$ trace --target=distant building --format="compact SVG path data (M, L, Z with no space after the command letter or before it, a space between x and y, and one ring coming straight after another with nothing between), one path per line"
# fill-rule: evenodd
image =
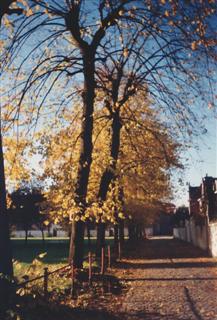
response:
M202 182L200 186L193 187L189 186L189 199L190 219L185 219L183 226L175 226L173 231L174 237L191 243L195 246L207 251L212 257L217 257L217 178L207 176L202 179Z
M171 203L169 203L163 202L165 203L161 203L162 209L159 213L159 214L154 224L153 225L153 234L156 235L172 235L173 233L173 217L176 210L176 208L175 204Z
M189 212L191 216L197 215L200 214L200 207L199 200L201 197L201 187L193 187L189 186Z
M202 182L200 186L194 187L189 186L189 207L190 215L193 216L198 216L196 215L204 216L208 216L209 220L213 220L217 219L217 178L207 176L202 179Z

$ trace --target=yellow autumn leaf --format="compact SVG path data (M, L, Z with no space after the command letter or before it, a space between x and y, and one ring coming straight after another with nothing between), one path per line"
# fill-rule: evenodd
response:
M45 253L41 253L37 256L41 259L44 258L47 254L47 252L43 252Z
M195 41L194 40L191 44L191 48L193 51L197 49L197 42Z
M46 226L47 226L51 223L47 220L46 220L42 223Z
M166 17L169 17L170 15L169 11L167 9L164 13Z
M123 52L123 56L126 57L128 57L129 53L129 50L126 48L124 48Z

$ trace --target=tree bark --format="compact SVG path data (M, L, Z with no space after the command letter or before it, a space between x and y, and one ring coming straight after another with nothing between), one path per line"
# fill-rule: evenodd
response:
M114 224L114 247L116 252L118 249L119 234L118 229L118 224Z
M10 240L9 225L9 220L7 212L6 201L6 189L5 182L4 163L3 154L2 141L2 137L0 132L0 182L1 180L0 187L0 272L6 275L13 276L12 255L11 244Z
M88 221L86 225L87 230L88 244L88 250L91 250L91 241L90 226L90 222Z
M92 161L92 150L93 148L92 143L93 121L93 115L94 103L95 91L94 68L94 53L90 46L87 47L89 48L83 49L83 61L84 79L83 102L83 113L82 126L80 140L80 153L79 162L75 192L75 199L76 203L79 208L78 216L81 217L84 213L86 206L86 200L88 183L91 163ZM69 256L73 263L76 268L81 268L83 263L84 239L84 223L81 221L75 221L72 226L73 230L71 240L70 250Z
M44 246L45 243L44 230L45 229L41 228L42 238L42 242Z
M0 272L5 276L9 276L9 277L13 276L12 250L11 246L9 226L9 220L7 211L6 192L5 176L3 146L2 139L1 118L0 120ZM3 278L1 278L0 283L0 316L5 316L4 313L7 308L9 302L10 288L9 282ZM23 11L21 8L9 9L9 7L13 1L11 0L2 0L0 7L0 28L2 23L2 19L5 14L9 14L10 15L15 13L20 15Z
M6 198L6 192L5 177L4 164L3 153L2 138L1 131L0 134L0 272L4 275L0 279L0 310L3 310L7 308L9 298L10 286L9 282L3 277L12 277L13 275L12 253L10 237L9 228L9 220L7 211Z
M98 197L99 201L105 201L106 199L110 184L115 177L115 172L119 153L120 145L120 140L121 126L122 128L121 121L119 111L120 110L116 110L113 114L112 128L111 149L110 155L112 159L112 164L107 167L103 173L100 183L99 191L98 193ZM101 249L101 248L105 246L105 224L101 222L100 221L97 225L97 240L96 253L100 255Z
M86 199L89 176L92 159L92 150L93 116L95 92L95 56L97 48L105 34L105 29L103 25L98 29L93 37L91 44L82 38L82 34L80 24L80 15L81 5L80 1L71 1L70 9L65 16L65 22L66 28L70 31L76 46L80 49L81 54L83 61L84 88L83 91L83 112L82 127L80 139L80 153L79 162L75 192L75 201L80 208L78 214L80 217L84 214L86 206ZM78 248L75 247L74 256L77 257L82 257L83 253L83 247L84 239L80 238L80 242L75 241L76 237L80 237L76 234L82 224L75 222L74 239L71 238L71 244L78 243ZM73 259L75 266L80 266L82 262L77 259ZM72 248L73 244L69 247Z
M124 243L124 221L123 219L119 219L119 225L118 223L119 229L119 239L121 244L123 245Z
M80 220L81 221L73 222L72 225L72 229L70 243L69 262L69 263L73 263L73 266L76 268L81 268L83 267L83 263L84 243L84 234L85 226L84 222Z
M27 245L28 239L28 228L25 228L25 245Z
M105 245L105 236L106 224L101 222L99 223L97 223L97 235L96 252L96 256L99 257L101 256L101 251L103 247L104 249Z
M129 237L129 241L132 242L136 240L136 235L135 226L135 222L133 221L129 221L128 228Z

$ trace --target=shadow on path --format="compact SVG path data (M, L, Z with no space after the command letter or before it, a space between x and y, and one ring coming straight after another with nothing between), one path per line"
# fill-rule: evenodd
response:
M174 315L175 314L170 314L164 315L158 312L152 312L138 311L129 313L125 312L118 313L118 316L104 310L90 309L70 308L70 307L58 305L53 307L52 309L48 306L33 308L31 310L31 314L27 308L27 313L22 314L22 320L29 320L30 314L32 320L39 320L43 319L50 320L93 320L130 320L135 318L139 320L159 320L163 319L168 320L181 320ZM187 320L187 318L183 318L183 320Z
M128 278L119 278L119 281L131 282L136 281L144 281L149 282L147 281L165 282L188 281L217 281L217 277L191 277L169 278L136 278L132 278L126 277Z
M203 320L203 314L205 314L207 319L214 320L213 316L216 310L216 302L215 297L210 295L216 292L217 276L212 270L217 267L217 260L208 256L207 252L202 250L182 241L167 237L156 237L141 241L136 244L127 243L126 248L126 257L117 263L117 269L121 269L119 280L125 282L129 282L130 289L123 301L122 306L122 310L130 313L122 314L122 319L133 320L143 320L147 319L152 320L158 320L162 319L173 320ZM194 296L192 299L192 292L194 292Z
M23 320L29 320L31 317L31 320L40 320L44 319L49 320L101 320L120 320L120 318L104 310L85 309L79 308L72 308L67 306L56 304L57 305L52 305L52 307L48 305L40 306L35 306L35 308L31 306L26 309L21 315Z
M196 261L195 262L189 261L191 262L177 262L167 261L169 262L151 263L146 263L142 262L140 263L126 262L122 262L118 264L118 268L121 269L163 269L170 268L168 269L189 268L205 268L207 267L212 268L216 268L217 266L217 262Z
M126 314L122 314L119 320L125 320L123 319L131 320L135 320L133 319L140 320L189 320L188 316L180 318L173 314L164 314L156 312L136 312L134 313Z
M157 259L161 259L196 258L209 257L207 252L195 247L188 243L171 237L154 237L149 239L138 242L138 247L134 242L133 244L129 243L127 245L127 256L131 258L148 259L152 260Z
M195 316L197 320L203 320L203 319L197 309L194 301L191 296L188 288L186 287L185 286L184 291L185 295L190 306L192 312Z

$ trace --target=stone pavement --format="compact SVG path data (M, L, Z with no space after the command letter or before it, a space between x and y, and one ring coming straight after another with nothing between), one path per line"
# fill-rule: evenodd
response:
M147 319L152 320L166 319L171 320L217 320L217 260L206 256L204 252L184 242L167 237L155 237L138 244L137 248L132 248L127 258L122 260L118 265L115 271L118 276L129 288L125 295L123 294L118 303L118 315L121 319L134 320L143 320Z

